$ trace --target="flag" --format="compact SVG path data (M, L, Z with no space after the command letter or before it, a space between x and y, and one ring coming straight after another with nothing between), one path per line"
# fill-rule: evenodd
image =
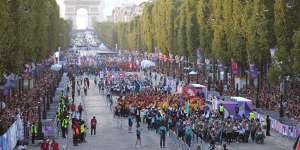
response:
M231 60L231 70L233 74L237 74L238 70L238 67L236 62L232 59Z
M197 61L198 66L199 65L201 61L201 48L197 48L196 51L196 55L197 59L196 57Z
M250 77L253 79L257 78L257 68L255 64L251 64L250 63L249 68Z
M218 64L218 68L220 72L224 72L224 65L222 64Z

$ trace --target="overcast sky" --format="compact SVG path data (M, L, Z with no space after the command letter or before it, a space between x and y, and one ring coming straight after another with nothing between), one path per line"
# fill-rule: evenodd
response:
M148 1L146 0L104 0L105 2L104 18L105 17L111 15L113 8L120 6L124 4L139 4L145 1ZM63 1L65 0L57 0L57 1L61 8L61 11L64 12L64 6Z

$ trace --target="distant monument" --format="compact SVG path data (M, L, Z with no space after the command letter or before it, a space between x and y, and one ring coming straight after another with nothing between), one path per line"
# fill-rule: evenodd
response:
M64 0L65 8L65 19L70 20L71 20L73 25L73 29L77 29L76 22L77 10L82 8L87 10L88 14L88 25L87 27L92 30L94 22L99 22L104 20L104 16L103 12L105 5L104 0Z

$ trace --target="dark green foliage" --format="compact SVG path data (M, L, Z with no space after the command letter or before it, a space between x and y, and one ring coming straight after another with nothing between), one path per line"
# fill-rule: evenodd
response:
M299 74L299 31L295 32L300 28L300 0L291 0L289 5L286 0L206 0L157 0L152 3L147 3L142 14L131 22L123 23L116 23L108 27L103 25L107 23L99 23L98 28L104 31L103 39L108 42L113 41L118 44L120 49L146 49L150 52L154 52L154 47L165 54L169 53L188 56L191 60L195 60L195 48L201 48L203 57L208 58L212 58L228 65L232 57L238 63L240 75L243 75L248 68L249 64L256 64L262 75L267 76L267 71L274 78L283 74L287 74L292 75ZM273 67L271 71L266 70L272 65L269 48L277 48L278 50L275 58L278 63ZM118 36L113 40L111 35Z
M65 21L59 18L59 8L55 0L13 0L7 1L5 0L0 2L0 37L0 73L9 71L18 72L22 67L26 63L36 62L48 57L59 47L65 47L69 45L69 35L72 27Z

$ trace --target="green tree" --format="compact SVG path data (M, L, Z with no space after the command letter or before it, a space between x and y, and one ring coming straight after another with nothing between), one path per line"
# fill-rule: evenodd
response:
M293 37L294 47L291 52L292 54L292 59L294 63L292 67L293 69L293 71L295 75L299 75L300 73L300 29L297 31L296 31Z
M143 35L141 35L144 42L147 50L148 52L152 52L154 49L154 45L153 32L154 34L153 25L153 19L152 14L153 4L151 3L147 3L143 11L142 18L141 26L142 34Z
M17 70L19 66L17 66L16 62L18 62L11 61L19 56L14 54L18 54L18 52L14 47L13 43L14 45L15 40L14 31L12 27L14 26L12 18L12 15L10 14L13 3L9 3L6 1L1 1L0 4L0 52L0 74L4 72L11 71L16 71L16 68Z
M287 73L291 73L291 57L290 50L292 47L292 36L293 32L291 24L290 17L291 17L288 9L285 0L276 0L275 4L274 5L274 28L276 36L277 46L278 50L276 54L279 62L281 63L282 72Z
M211 54L211 50L212 34L211 27L209 23L210 15L209 0L202 0L198 2L197 9L197 19L199 27L199 42L200 48L201 48L204 55L204 57L209 57Z

